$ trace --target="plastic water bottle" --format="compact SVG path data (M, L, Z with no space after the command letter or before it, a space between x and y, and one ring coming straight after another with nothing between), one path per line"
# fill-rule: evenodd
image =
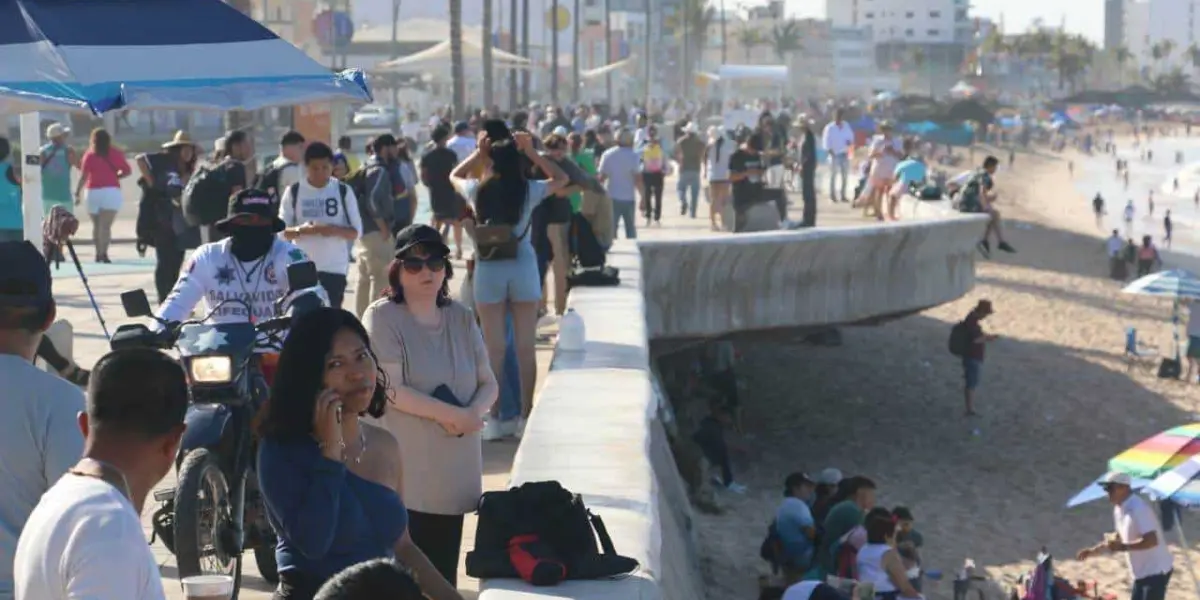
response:
M575 352L584 350L586 338L586 328L583 319L572 307L564 314L559 323L559 330L557 344L557 350Z

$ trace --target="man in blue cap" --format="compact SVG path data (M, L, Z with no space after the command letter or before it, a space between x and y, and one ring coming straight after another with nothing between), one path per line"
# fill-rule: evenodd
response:
M77 416L85 407L83 392L76 386L57 376L38 369L33 363L41 339L54 320L56 311L48 265L39 251L28 241L0 242L0 317L0 381L20 384L7 386L4 397L6 415L0 422L0 483L0 597L13 597L13 560L18 538L30 513L46 490L80 459L83 449L83 437L77 425Z

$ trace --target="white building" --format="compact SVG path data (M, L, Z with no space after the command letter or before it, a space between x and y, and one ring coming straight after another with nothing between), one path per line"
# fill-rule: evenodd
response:
M878 70L875 57L875 48L872 31L869 27L832 27L830 33L832 44L832 66L834 86L836 94L841 96L862 95L878 90L889 90L894 91L899 89L899 77L894 74L884 74Z
M968 0L826 0L826 14L835 27L851 28L872 27L875 42L896 42L916 44L935 44L961 41L962 23L967 20Z
M1200 21L1197 16L1200 0L1125 0L1122 26L1123 44L1130 53L1138 67L1149 67L1152 72L1160 73L1170 68L1189 65L1190 61L1186 55L1186 49L1197 42L1200 37ZM1153 47L1167 40L1171 41L1174 47L1171 54L1164 60L1153 58Z

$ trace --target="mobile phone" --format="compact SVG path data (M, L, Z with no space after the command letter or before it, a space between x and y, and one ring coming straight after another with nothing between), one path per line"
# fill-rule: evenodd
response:
M343 407L340 403L335 407L336 419L337 423L340 424L342 423Z

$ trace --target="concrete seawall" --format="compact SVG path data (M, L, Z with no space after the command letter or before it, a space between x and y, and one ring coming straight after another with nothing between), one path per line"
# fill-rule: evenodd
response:
M536 588L518 580L490 580L482 582L480 600L527 600L535 598L650 600L700 600L705 597L687 492L668 445L664 419L671 415L650 367L649 340L715 337L737 333L852 323L912 312L959 298L974 286L975 245L981 236L986 218L951 213L943 206L906 200L903 223L740 235L692 235L686 239L666 239L679 232L651 229L640 242L617 241L608 262L621 269L621 286L609 288L577 288L571 292L570 303L587 324L587 343L583 352L557 352L511 469L512 484L553 479L583 496L588 506L603 518L619 553L639 559L641 567L627 578L599 581L569 581L551 588Z
M650 240L639 243L644 268L643 279L647 332L652 339L681 339L714 337L737 333L857 323L875 318L911 313L959 298L974 286L975 243L980 239L986 221L984 216L947 215L944 208L910 200L902 208L904 216L917 215L919 219L886 224L712 237L698 244L696 240Z

